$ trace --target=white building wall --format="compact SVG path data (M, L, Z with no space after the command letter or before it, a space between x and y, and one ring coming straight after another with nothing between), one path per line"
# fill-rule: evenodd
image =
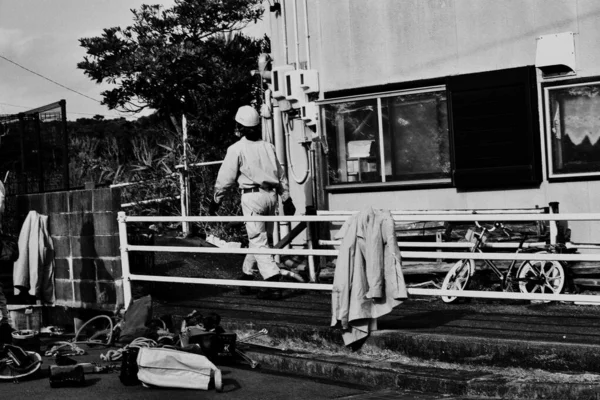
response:
M600 0L305 0L308 7L311 67L319 71L322 92L443 77L453 75L531 65L535 64L536 38L542 35L571 31L575 33L577 77L600 76ZM600 212L600 181L586 181L563 183L550 183L545 179L539 188L461 192L454 188L371 192L338 193L329 195L330 210L359 210L367 205L389 209L517 208L539 206L543 207L554 201L560 202L560 213L585 212ZM298 42L293 21L294 0L282 0L287 17L287 61L285 57L282 18L275 18L275 13L267 13L275 65L307 61L306 32L304 28L304 0L297 0L298 20ZM570 223L574 242L600 242L600 224L585 222ZM292 185L292 194L301 211L304 206L303 200L310 198L309 181L304 185ZM295 141L292 145L293 164L300 170L306 166L302 148ZM545 155L545 138L543 130L543 105L539 89L540 120L543 150ZM297 139L302 135L299 122L291 135Z

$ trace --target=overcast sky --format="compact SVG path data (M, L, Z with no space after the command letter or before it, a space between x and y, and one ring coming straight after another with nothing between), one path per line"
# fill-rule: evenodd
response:
M79 44L78 38L99 36L104 28L130 25L132 21L131 9L137 9L142 4L161 4L169 8L174 4L173 0L0 0L0 114L13 114L66 99L68 119L89 118L97 114L103 115L107 118L117 118L122 115L99 104L100 93L109 86L97 84L84 75L83 71L75 66L84 59L85 51ZM49 81L55 81L63 87Z

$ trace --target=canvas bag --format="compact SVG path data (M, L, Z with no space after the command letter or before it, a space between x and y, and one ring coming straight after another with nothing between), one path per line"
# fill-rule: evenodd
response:
M143 384L161 387L208 390L212 378L214 379L215 387L219 392L222 388L221 371L203 355L196 354L165 348L141 348L137 357L138 371L138 378Z

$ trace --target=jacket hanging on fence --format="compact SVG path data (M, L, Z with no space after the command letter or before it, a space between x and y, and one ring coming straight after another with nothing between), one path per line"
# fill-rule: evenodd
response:
M39 214L35 211L30 211L24 222L18 239L19 253L19 257L14 264L13 271L13 284L15 288L19 289L20 293L26 292L45 303L54 303L54 252L53 243L48 231L48 216Z
M400 252L397 243L393 219L389 211L377 210L369 208L353 216L346 221L336 236L336 239L342 239L334 276L332 296L332 326L340 325L345 331L343 337L345 344L349 345L368 336L370 331L376 324L376 319L388 313L407 298L407 292L401 268Z

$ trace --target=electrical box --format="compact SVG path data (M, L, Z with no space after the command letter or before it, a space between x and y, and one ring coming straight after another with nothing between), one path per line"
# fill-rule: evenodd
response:
M317 70L300 70L299 83L301 88L307 93L315 93L319 92L318 74Z
M293 70L285 73L285 99L292 103L292 107L297 109L307 102L307 96L304 90L300 85L300 80L303 70Z
M272 92L273 98L278 99L282 99L286 97L285 90L285 73L289 71L293 71L294 67L291 65L285 65L272 68Z
M312 126L317 124L318 118L318 105L314 102L308 102L300 107L300 116L302 120L304 120L307 126Z

